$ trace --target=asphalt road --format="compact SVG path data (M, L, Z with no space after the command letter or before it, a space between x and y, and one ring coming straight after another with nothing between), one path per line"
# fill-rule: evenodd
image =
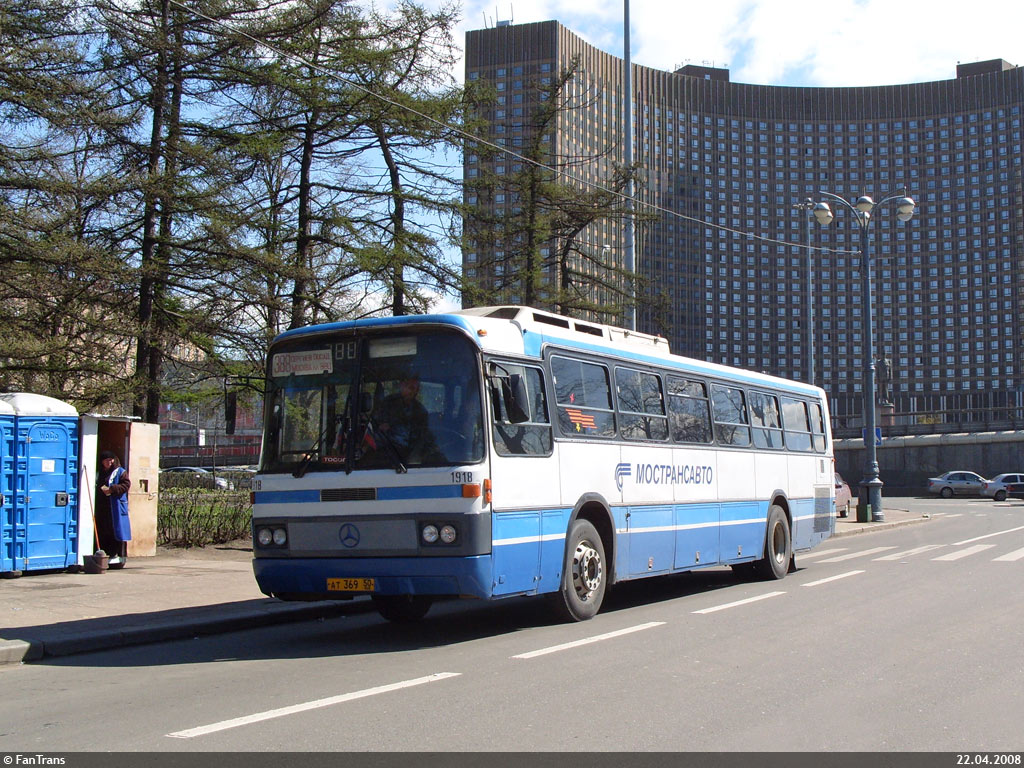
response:
M833 540L798 559L799 570L778 582L742 582L725 569L623 585L613 590L603 612L592 621L571 625L550 622L541 601L459 602L437 605L420 625L392 625L371 614L72 657L6 669L0 675L0 752L49 750L184 751L538 751L609 750L724 751L1021 751L1024 739L1024 506L955 499L917 502L933 519L920 524Z

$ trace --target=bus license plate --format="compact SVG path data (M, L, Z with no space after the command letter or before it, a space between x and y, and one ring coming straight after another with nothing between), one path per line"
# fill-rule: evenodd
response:
M352 592L373 592L375 587L374 579L370 578L327 578L327 587L328 591Z

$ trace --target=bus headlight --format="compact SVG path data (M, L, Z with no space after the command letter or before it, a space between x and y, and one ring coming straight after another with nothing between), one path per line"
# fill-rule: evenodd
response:
M457 537L456 529L450 525L444 525L440 530L440 538L443 543L448 544L454 543Z
M262 547L268 547L272 546L283 547L287 544L288 539L286 527L282 526L280 527L261 527L256 530L256 543Z
M425 543L430 544L437 543L439 536L439 532L436 526L432 525L426 525L422 530L422 538Z

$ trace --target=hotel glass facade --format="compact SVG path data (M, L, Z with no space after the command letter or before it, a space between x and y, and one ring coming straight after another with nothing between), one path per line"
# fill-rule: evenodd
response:
M813 331L815 382L827 389L837 427L857 428L862 413L863 343L859 228L849 212L832 203L835 221L823 228L795 205L829 191L851 201L864 194L878 200L905 189L918 205L911 222L898 222L893 204L875 210L872 222L876 354L891 372L890 395L896 424L960 423L970 430L1021 418L1024 387L1024 269L1021 114L1024 103L1024 70L998 60L959 66L954 80L864 88L807 88L731 83L727 69L688 66L672 73L634 65L634 154L644 173L637 196L659 214L637 234L637 267L656 302L638 308L638 330L666 335L678 354L806 380L810 335ZM487 112L492 140L514 151L527 139L539 84L578 57L581 70L571 86L588 106L564 112L550 141L557 155L593 158L575 171L581 178L599 183L622 158L623 61L589 45L555 21L471 31L467 35L466 78L492 84L498 100ZM623 262L622 226L603 223L584 233L585 247ZM467 279L487 282L492 255L470 243L462 253ZM467 151L466 181L516 158L481 159ZM813 327L808 328L808 278L813 282ZM807 243L814 247L809 276Z

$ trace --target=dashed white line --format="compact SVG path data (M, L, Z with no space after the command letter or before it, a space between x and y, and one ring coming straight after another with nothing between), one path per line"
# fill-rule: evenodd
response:
M931 545L926 545L912 549L886 555L881 557L875 558L876 561L893 561L919 554L946 546L941 544L933 544Z
M957 542L955 542L955 545L959 545L971 543L989 538L1023 530L1024 530L1024 526L1013 528L988 534Z
M807 587L812 587L842 579L866 572L863 570L855 570L852 571L826 578L811 582L801 585Z
M751 603L780 595L787 594L783 591L774 591L757 596L729 603L711 607L692 612L698 614L707 614Z
M934 561L955 561L994 547L996 545L990 544L982 544L960 550L931 559Z
M375 695L435 682L461 675L461 673L437 673L428 676L321 699L223 721L208 725L167 734L168 737L187 739L276 718L334 705Z
M540 649L512 656L511 659L531 659L536 657L602 641L664 625L666 622L650 622L639 625L558 645Z
M883 547L878 547L822 560L818 563L832 563L839 562L860 557L865 557L874 554L894 549L894 546L885 546Z
M1012 562L1024 558L1024 548L1022 548L994 558L994 562Z
M832 548L834 549L820 550L822 551L815 550L807 552L802 552L798 554L801 561L811 558L816 558L839 553L846 552L848 548Z

